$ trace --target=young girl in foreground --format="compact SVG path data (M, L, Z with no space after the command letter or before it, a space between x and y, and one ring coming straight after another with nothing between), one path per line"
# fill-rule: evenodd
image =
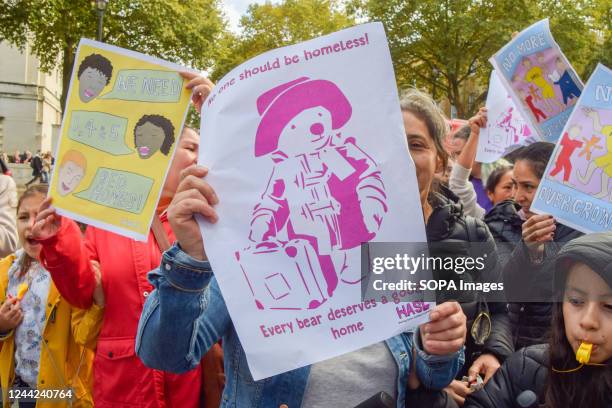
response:
M34 185L26 190L18 202L17 211L17 228L21 249L0 261L0 384L2 389L4 406L8 406L8 397L19 398L16 394L9 395L8 388L14 388L38 390L64 390L63 396L58 393L59 400L39 399L37 403L20 400L18 407L93 407L91 391L92 352L102 319L104 299L99 274L97 272L93 306L86 311L72 307L61 297L52 281L50 274L38 261L41 247L31 236L32 226L40 205L46 197L48 185Z
M465 407L529 407L541 404L548 408L575 407L612 407L612 232L582 236L568 243L560 252L556 264L555 284L557 293L564 300L554 304L551 341L546 345L537 345L524 348L508 359L483 390L473 393L466 401Z

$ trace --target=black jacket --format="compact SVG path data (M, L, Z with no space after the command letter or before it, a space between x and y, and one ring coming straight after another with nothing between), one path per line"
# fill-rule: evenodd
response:
M510 356L482 390L472 393L465 401L464 408L513 408L521 406L517 403L517 398L522 392L529 390L535 393L540 403L543 403L546 383L548 375L548 345L534 345L521 350Z
M506 200L499 203L495 206L485 215L484 220L488 227L497 245L497 253L502 267L506 264L516 244L522 240L522 225L524 221L518 213L521 207L514 200Z
M441 193L435 195L433 210L426 226L426 232L430 248L430 255L440 256L451 255L457 256L466 255L473 257L485 256L485 268L477 274L459 274L454 271L434 271L435 279L448 279L490 283L503 281L501 274L502 270L496 254L496 245L484 221L463 215L463 208L457 196L446 188L442 188ZM475 291L467 291L462 293L441 294L439 301L454 299L460 302L468 320L468 337L466 343L466 359L464 371L468 369L475 358L484 353L489 353L494 355L502 362L514 351L512 343L510 324L505 302L493 302L493 295L499 296L500 292L484 294L481 298L487 302L491 317L491 333L483 346L476 345L470 333L471 328L478 311L478 299L474 295ZM479 243L476 245L466 245L466 243Z
M43 169L43 164L42 160L40 156L37 155L32 158L30 165L33 170L32 174L33 176L37 176L41 174Z
M482 220L464 215L462 206L457 196L446 188L441 188L441 194L436 194L433 200L433 211L426 225L426 232L430 249L429 256L466 256L476 257L486 254L486 266L479 275L465 273L459 274L451 270L433 271L436 279L448 279L478 282L502 282L501 269L496 254L496 245L487 227ZM462 370L458 373L458 379L465 375L475 359L481 354L489 353L495 355L501 363L514 351L512 342L511 329L505 302L490 302L485 296L491 317L491 334L482 346L476 345L470 331L478 311L478 299L474 298L474 291L468 291L464 293L438 293L438 302L454 298L460 302L468 321L467 326L468 330L465 354L466 360ZM445 391L435 391L421 388L407 392L406 407L458 408L456 404ZM466 243L478 243L474 246L467 246Z
M553 241L545 245L543 262L537 264L531 260L526 244L522 241L517 244L503 270L504 289L509 303L508 307L515 349L545 342L551 323L552 309L553 283L555 259L558 252L569 241L584 234L558 223Z

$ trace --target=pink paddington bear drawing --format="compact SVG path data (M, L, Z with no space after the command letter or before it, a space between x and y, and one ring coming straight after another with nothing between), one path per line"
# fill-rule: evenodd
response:
M250 247L235 254L259 309L282 309L286 310L315 309L331 297L339 284L358 284L362 278L359 266L348 267L347 251L374 238L388 209L384 183L375 161L362 150L354 137L348 137L340 131L352 117L351 104L341 90L332 81L302 77L268 90L257 98L257 109L261 118L255 137L255 157L265 157L273 162L273 168L267 185L252 213L249 238L252 243ZM274 265L284 265L276 271Z

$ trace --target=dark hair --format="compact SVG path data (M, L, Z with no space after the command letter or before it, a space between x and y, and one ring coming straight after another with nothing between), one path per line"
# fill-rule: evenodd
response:
M555 372L553 368L557 370L569 370L578 366L574 352L566 337L562 302L555 302L553 306L552 331L549 343L550 361L545 390L545 407L550 408L573 407L601 407L606 406L605 402L612 384L612 361L608 360L605 367L585 365L575 372L563 373Z
M523 160L528 161L532 170L539 179L542 179L544 172L553 152L555 145L548 142L536 142L529 145L521 147L516 150L506 157L514 163Z
M175 140L174 133L174 126L170 120L160 115L143 115L136 124L134 128L134 136L136 140L136 128L148 122L154 125L159 127L163 130L165 135L164 140L160 148L160 150L164 155L168 155L173 144Z
M462 127L453 134L453 139L461 139L465 141L467 141L468 140L471 133L471 129L470 125L465 125Z
M492 171L487 178L485 187L487 192L494 193L495 189L500 182L504 175L513 170L512 166L501 166Z
M91 54L84 58L79 67L78 74L78 78L89 67L96 69L102 73L106 78L106 84L108 85L112 76L113 67L110 61L105 57L99 54Z
M31 186L27 188L21 196L18 201L17 208L17 213L25 199L36 195L41 194L45 196L48 194L48 184L37 184ZM20 261L20 267L19 276L23 276L28 270L32 264L33 258L31 257L24 251L22 257Z

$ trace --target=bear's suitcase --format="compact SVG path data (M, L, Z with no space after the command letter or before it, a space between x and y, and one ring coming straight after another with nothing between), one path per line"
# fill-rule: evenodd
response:
M262 242L256 246L235 253L245 278L253 295L256 305L260 309L275 309L288 310L315 309L326 301L327 283L321 267L318 255L308 240L300 239L294 239L284 244L273 241Z

